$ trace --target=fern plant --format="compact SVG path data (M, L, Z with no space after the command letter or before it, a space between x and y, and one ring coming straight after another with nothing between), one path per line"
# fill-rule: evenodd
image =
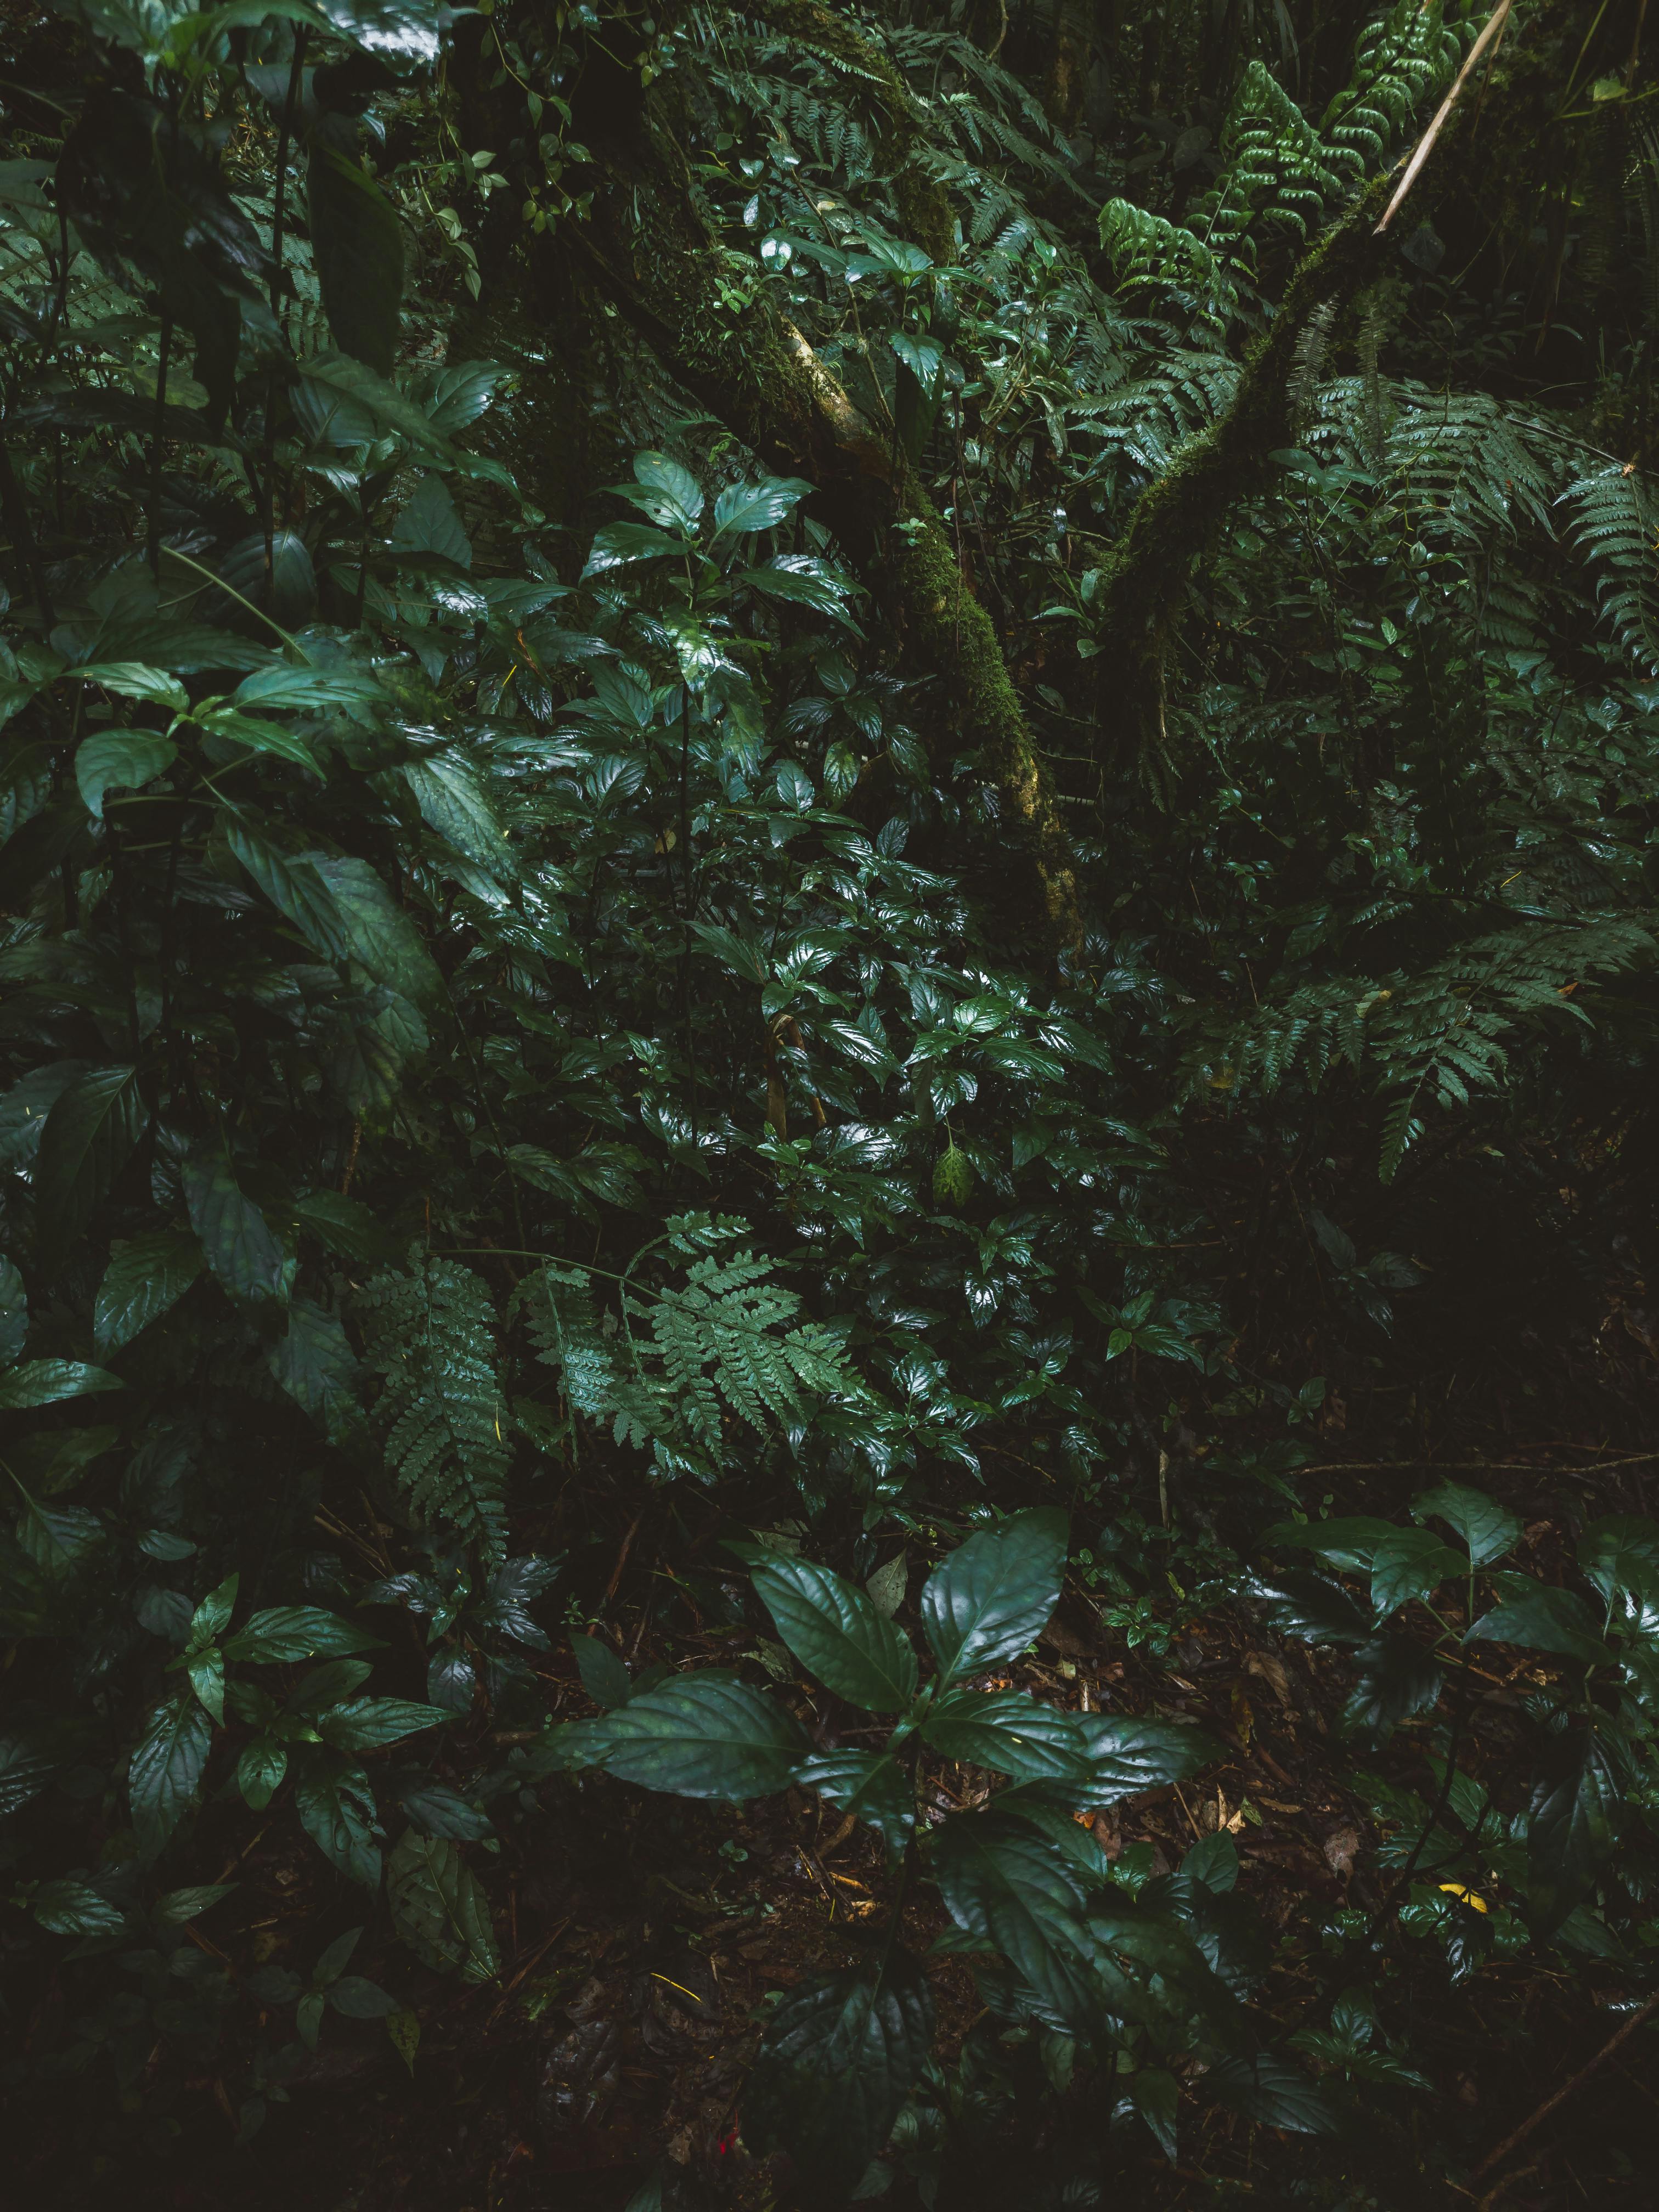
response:
M505 1482L510 1451L501 1431L506 1408L498 1381L495 1316L487 1291L477 1274L452 1260L423 1256L416 1250L407 1272L379 1273L358 1294L369 1360L384 1383L376 1412L384 1430L385 1462L422 1526L452 1530L493 1562L504 1557Z

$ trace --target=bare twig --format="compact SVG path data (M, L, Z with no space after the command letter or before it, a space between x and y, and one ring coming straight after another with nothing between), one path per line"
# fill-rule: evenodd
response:
M1376 225L1374 235L1383 235L1411 191L1475 68L1502 33L1510 11L1511 0L1501 0L1471 50L1448 94L1407 161L1402 177Z
M1537 2127L1575 2094L1585 2081L1612 2057L1656 2011L1659 2011L1659 1993L1632 2014L1589 2062L1480 2162L1469 2179L1474 2182L1479 2182L1528 2137Z

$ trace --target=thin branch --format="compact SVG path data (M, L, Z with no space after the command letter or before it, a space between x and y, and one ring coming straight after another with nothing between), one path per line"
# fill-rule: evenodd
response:
M1383 235L1418 179L1465 87L1483 57L1501 34L1510 12L1511 0L1501 0L1475 42L1445 98L1410 157L1401 180L1376 225L1374 235Z

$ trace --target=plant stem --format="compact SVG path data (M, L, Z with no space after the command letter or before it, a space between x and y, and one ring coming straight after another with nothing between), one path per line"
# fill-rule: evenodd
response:
M159 580L161 543L160 507L167 387L170 350L173 330L173 319L171 312L164 307L161 316L151 447L151 460L147 537L147 558L153 575Z
M294 52L279 130L272 211L272 270L268 295L273 314L280 318L286 221L286 179L293 125L302 82L303 64L308 32L303 25L295 33ZM274 605L274 456L279 374L273 368L267 386L261 460L262 490L261 497L267 606Z

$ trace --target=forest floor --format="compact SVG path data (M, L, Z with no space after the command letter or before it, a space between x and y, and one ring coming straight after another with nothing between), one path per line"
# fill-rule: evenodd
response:
M231 2104L221 2083L198 2082L224 2110L222 2152L192 2127L188 2160L164 2176L110 2171L108 2203L197 2212L233 2204L356 2212L620 2212L662 2160L673 2180L668 2205L756 2212L790 2201L779 2165L750 2158L740 2137L740 2091L766 1993L855 1957L860 1922L877 1914L888 1881L878 1840L799 1791L743 1809L681 1802L597 1778L544 1788L541 1815L501 1826L503 1848L489 1878L503 1964L498 1982L467 1990L423 1972L386 1937L384 1971L422 2021L419 2049L408 2067L376 2021L336 2021L251 2150L234 2151ZM1168 2212L1223 2203L1549 2212L1583 2203L1650 2208L1659 2133L1659 2021L1637 2033L1547 2112L1621 2025L1600 2008L1595 1973L1555 1974L1534 1953L1438 1992L1407 2025L1411 2061L1432 2076L1437 2140L1459 2144L1465 2174L1543 2110L1544 2117L1474 2189L1425 2170L1399 2194L1401 2146L1337 2148L1253 2126L1214 2107L1184 2106L1179 2160L1168 2162L1139 2127L1114 2134L1115 2203ZM1333 1994L1316 1923L1344 1905L1376 1912L1388 1886L1371 1857L1376 1832L1331 1753L1346 1679L1336 1656L1279 1642L1236 1606L1170 1624L1161 1658L1102 1624L1086 1591L1071 1589L1034 1656L990 1680L1075 1708L1188 1717L1226 1749L1201 1782L1157 1790L1094 1817L1094 1833L1109 1859L1142 1844L1161 1873L1218 1826L1235 1836L1241 1882L1278 1937L1257 2014L1289 2028ZM1544 1568L1565 1534L1559 1500L1577 1486L1594 1511L1644 1510L1657 1455L1599 1447L1596 1467L1563 1468L1566 1443L1529 1455L1508 1437L1458 1431L1407 1465L1410 1474L1368 1468L1352 1431L1340 1438L1355 1468L1328 1479L1335 1510L1395 1511L1445 1462L1492 1468L1483 1485L1526 1518L1533 1565ZM298 1965L285 1929L325 1930L355 1910L333 1873L297 1830L274 1823L236 1869L238 1910L215 1935L234 1954ZM749 1628L699 1628L684 1558L671 1570L641 1543L605 1627L629 1658L735 1662L763 1680L781 1657ZM943 1958L933 1970L946 2066L981 2009L965 1961ZM556 1715L591 1710L566 1647L538 1662ZM943 1764L927 1778L941 1808L983 1797L991 1778ZM1011 2211L1024 2201L1016 2164L978 2172L972 2202ZM1495 1664L1489 1696L1501 1703L1548 1673L1536 1656ZM1377 1765L1407 1784L1422 1783L1423 1747L1399 1739ZM911 1907L907 1934L922 1948L938 1932L927 1903ZM49 2147L31 2203L51 2199ZM373 1930L359 1958L374 1973L382 1948ZM889 2200L896 2212L918 2202L902 2181ZM682 1602L659 1603L664 1576Z

